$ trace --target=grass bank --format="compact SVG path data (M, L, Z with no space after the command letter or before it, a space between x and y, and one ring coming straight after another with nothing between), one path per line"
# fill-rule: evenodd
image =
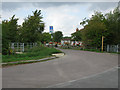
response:
M8 62L12 62L26 60L34 60L43 58L47 57L52 56L53 53L61 53L61 51L54 48L42 47L35 47L31 49L26 52L22 53L24 54L20 54L6 55L2 55L2 62L4 63Z

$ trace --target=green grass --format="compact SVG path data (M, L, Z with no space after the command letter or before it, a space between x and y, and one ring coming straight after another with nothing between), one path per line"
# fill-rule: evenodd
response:
M47 60L35 61L27 62L23 62L11 63L3 64L2 67L11 66L13 66L23 64L29 64L39 62L43 62L52 60L54 59L45 59Z
M33 60L36 59L34 60L39 59L51 56L53 53L61 53L61 51L54 48L42 47L35 47L22 54L7 55L2 55L2 62L12 62L24 60Z

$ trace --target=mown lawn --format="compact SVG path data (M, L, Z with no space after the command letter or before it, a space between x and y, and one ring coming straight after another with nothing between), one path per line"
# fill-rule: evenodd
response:
M32 60L36 59L34 60L39 59L51 56L53 53L61 53L61 51L54 48L42 47L35 47L31 49L26 52L22 53L24 54L20 54L6 55L2 55L2 62L11 62L25 60Z

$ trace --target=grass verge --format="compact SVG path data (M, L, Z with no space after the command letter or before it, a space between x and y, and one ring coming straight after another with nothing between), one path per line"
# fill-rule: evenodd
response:
M35 61L27 62L21 62L13 63L3 64L2 67L12 66L24 64L29 64L33 63L42 62L49 61L55 59L55 58L51 58L53 59L48 59L39 61ZM57 58L59 57L55 57Z
M53 53L61 53L61 51L54 48L42 47L35 47L31 49L26 52L25 52L22 54L7 55L2 55L2 63L13 62L17 61L30 60L34 60L48 57L52 56Z

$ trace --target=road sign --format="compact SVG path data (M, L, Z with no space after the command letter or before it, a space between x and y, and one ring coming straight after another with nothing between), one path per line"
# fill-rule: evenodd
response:
M53 26L50 26L50 32L52 35L53 31Z

